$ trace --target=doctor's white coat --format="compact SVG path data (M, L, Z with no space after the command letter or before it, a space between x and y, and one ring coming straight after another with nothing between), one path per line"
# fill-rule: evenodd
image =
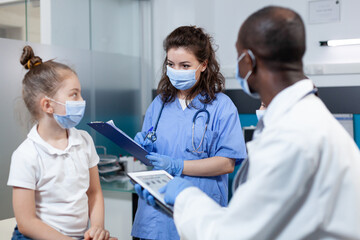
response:
M174 218L179 233L182 239L199 239L203 240L220 239L285 239L360 239L360 156L358 148L349 135L327 109L318 97L313 94L308 94L314 88L311 80L302 80L279 93L270 104L263 118L264 127L261 132L257 130L253 140L247 144L250 165L247 182L240 186L234 194L227 208L223 208L209 198L197 188L193 187L186 189L178 195L175 203Z

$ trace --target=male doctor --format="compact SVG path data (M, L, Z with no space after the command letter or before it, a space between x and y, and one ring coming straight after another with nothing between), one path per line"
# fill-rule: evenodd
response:
M241 26L236 44L238 56L238 76L244 91L254 97L260 97L267 107L266 113L259 122L253 140L247 144L249 161L247 177L247 181L239 185L230 202L228 207L224 208L216 203L200 190L178 176L162 189L165 194L165 202L174 205L174 218L177 229L182 239L197 239L201 240L222 239L360 239L360 156L359 151L353 140L327 109L321 100L314 95L313 83L304 75L302 60L305 50L305 33L303 21L297 13L289 9L278 7L266 7L252 14ZM145 196L151 203L152 196Z

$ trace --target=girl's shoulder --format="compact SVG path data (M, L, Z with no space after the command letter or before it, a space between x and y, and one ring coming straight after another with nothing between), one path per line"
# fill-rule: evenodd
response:
M87 131L79 129L73 128L70 129L71 133L71 134L75 141L78 141L83 142L87 145L90 144L94 144L91 136Z
M91 138L90 134L86 131L84 130L73 128L72 129L77 136L78 137L87 138L85 139Z
M12 161L32 161L32 160L37 158L38 154L38 152L35 147L34 143L31 139L27 138L18 146L18 148L13 152L12 157Z

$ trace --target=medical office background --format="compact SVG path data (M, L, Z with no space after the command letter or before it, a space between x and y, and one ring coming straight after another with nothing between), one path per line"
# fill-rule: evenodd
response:
M21 98L21 81L26 72L18 62L24 44L30 44L34 49L36 54L46 60L54 58L59 61L69 65L77 71L83 90L83 95L87 102L86 114L79 128L87 130L93 137L96 145L105 145L109 154L127 154L110 142L90 129L85 123L97 120L105 121L113 119L116 125L132 137L140 130L144 114L154 95L154 91L160 78L162 64L165 54L162 47L163 39L175 28L182 25L195 25L203 28L212 35L218 48L217 53L222 72L226 78L226 92L233 100L238 108L242 126L256 125L255 109L259 106L259 102L244 95L235 79L235 70L236 58L235 43L240 25L253 12L269 4L289 7L300 13L306 24L307 38L307 50L304 59L305 71L319 89L319 94L333 114L347 114L341 116L359 146L360 142L360 64L360 45L329 47L321 47L319 42L334 39L349 39L360 38L359 16L360 1L355 0L219 0L46 0L10 1L0 0L0 138L0 203L0 220L13 217L11 198L11 188L6 186L12 153L25 138L31 126L26 110ZM104 192L106 212L106 228L120 239L131 239L130 235L132 220L132 196L131 191L103 188ZM337 15L322 22L310 19L310 5L322 3L331 5L335 3L339 7Z

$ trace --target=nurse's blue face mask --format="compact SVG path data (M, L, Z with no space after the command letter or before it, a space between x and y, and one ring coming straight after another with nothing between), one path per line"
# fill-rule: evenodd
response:
M239 57L237 61L236 68L236 74L235 76L236 78L239 82L244 92L246 93L250 96L254 98L259 99L260 97L258 93L252 92L250 90L248 83L248 79L252 73L252 70L251 70L246 74L245 78L242 78L240 75L239 66L238 68L239 63L246 55L246 53L244 51ZM253 70L256 65L256 62L255 57L251 50L249 48L247 51L248 53L251 58L253 65L252 63L252 68Z
M66 103L65 104L54 100L48 97L45 97L48 99L54 102L65 106L66 111L65 115L63 115L53 114L54 118L61 128L66 129L68 129L74 127L79 124L79 123L82 119L84 114L86 103L85 101L66 101Z
M196 71L200 68L201 64L195 69L187 70L176 70L172 68L169 66L167 66L167 75L169 78L171 83L176 89L181 90L186 90L192 88L195 84L197 80L196 79Z

